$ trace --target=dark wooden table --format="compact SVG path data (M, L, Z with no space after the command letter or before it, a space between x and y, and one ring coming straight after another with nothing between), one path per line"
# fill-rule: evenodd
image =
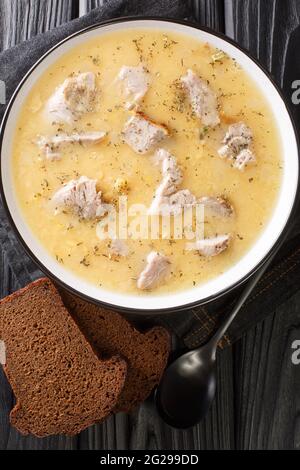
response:
M0 449L177 449L300 449L300 366L293 365L291 360L293 340L300 339L300 292L278 309L274 306L274 312L263 322L251 330L233 347L220 352L218 364L218 389L216 399L209 415L203 423L192 430L184 431L173 430L162 423L158 417L151 401L145 403L130 416L122 414L110 418L103 424L92 427L76 437L53 437L42 439L22 436L9 425L9 411L13 404L13 396L4 376L0 370ZM282 80L287 44L292 33L299 24L300 16L300 0L192 0L191 6L199 23L224 32L235 39L260 59L272 72L279 84ZM85 13L101 4L104 0L0 0L0 50L8 48L22 41ZM13 273L7 264L5 252L0 249L0 292L1 298L16 289L16 281Z

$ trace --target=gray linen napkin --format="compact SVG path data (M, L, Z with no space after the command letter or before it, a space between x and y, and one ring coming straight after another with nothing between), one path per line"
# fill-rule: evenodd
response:
M101 7L94 10L87 15L66 24L42 35L36 37L0 54L0 79L6 83L7 99L10 97L21 79L38 58L58 42L74 32L103 20L130 15L166 16L179 19L189 18L188 2L183 2L179 0L160 0L127 2L123 0L112 0ZM229 331L220 346L226 346L236 340L248 329L273 311L274 305L278 305L294 294L299 287L300 271L300 232L296 229L291 233L289 239L274 261L271 268L260 282ZM207 340L218 324L219 319L229 311L240 289L236 290L222 299L204 306L180 313L164 315L160 320L176 333L186 347L195 347ZM40 270L29 258L13 233L1 203L0 208L0 237L1 247L20 287L41 276ZM6 107L0 105L0 119Z

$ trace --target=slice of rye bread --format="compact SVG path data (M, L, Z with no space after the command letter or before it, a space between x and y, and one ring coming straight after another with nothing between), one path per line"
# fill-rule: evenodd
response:
M24 434L32 434L39 436L58 434L74 435L91 425L102 420L109 415L116 404L125 381L127 366L125 361L117 356L104 360L99 359L63 304L59 293L48 279L40 279L21 290L7 297L0 302L0 339L4 341L6 348L6 364L4 369L18 402L10 414L11 424Z
M163 327L155 327L143 334L138 331L118 313L107 310L87 302L64 291L61 291L63 301L83 333L100 357L117 354L126 359L128 368L125 384L117 402L114 412L129 412L148 397L153 389L158 383L166 366L170 348L170 335Z

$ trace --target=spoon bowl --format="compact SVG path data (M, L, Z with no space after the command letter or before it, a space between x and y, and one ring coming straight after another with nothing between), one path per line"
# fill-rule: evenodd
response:
M173 362L166 371L156 393L156 402L158 410L166 423L176 428L188 428L195 425L204 418L215 396L216 382L215 355L212 355L209 348L205 346L197 350L188 352Z

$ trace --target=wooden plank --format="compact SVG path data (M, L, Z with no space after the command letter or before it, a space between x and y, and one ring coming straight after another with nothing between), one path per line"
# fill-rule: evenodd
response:
M300 2L297 0L289 0L283 3L281 0L245 0L241 2L238 0L227 0L228 9L231 3L233 13L234 33L234 37L238 43L246 48L264 64L280 84L282 84L283 74L288 43L292 32L299 26L300 12Z
M224 13L224 5L223 0L191 0L191 5L195 19L202 25L208 26L217 31L224 31L225 24Z
M294 366L291 361L291 346L293 339L300 339L300 317L299 312L300 292L278 309L274 310L274 314L248 333L234 348L236 412L236 446L240 449L279 449L300 448L299 394L300 382L299 366ZM281 86L284 73L286 54L291 35L299 27L300 7L298 0L290 0L283 2L276 0L246 0L242 2L235 0L225 0L225 11L233 17L233 28L225 31L233 36L237 42L246 48L266 66Z
M71 19L74 9L75 2L71 0L0 0L0 50L11 47L39 33L46 31ZM13 395L1 367L0 376L0 449L69 449L77 447L77 438L71 438L63 436L43 439L22 436L14 429L9 426L9 412L13 405ZM8 266L4 253L0 249L0 284L1 298L18 288L18 283Z
M79 16L81 16L100 6L102 6L105 2L105 0L79 0Z
M51 29L73 18L73 11L75 3L71 0L0 0L0 50L9 48L37 34Z
M232 0L224 0L224 23L226 35L231 38L234 38L235 27L233 17L234 13L233 12L233 7Z
M236 389L237 431L237 447L241 449L300 449L300 366L293 365L291 358L293 341L300 338L300 312L299 308L300 296L299 292L265 321L250 332L242 339L236 347L236 381L239 385Z

